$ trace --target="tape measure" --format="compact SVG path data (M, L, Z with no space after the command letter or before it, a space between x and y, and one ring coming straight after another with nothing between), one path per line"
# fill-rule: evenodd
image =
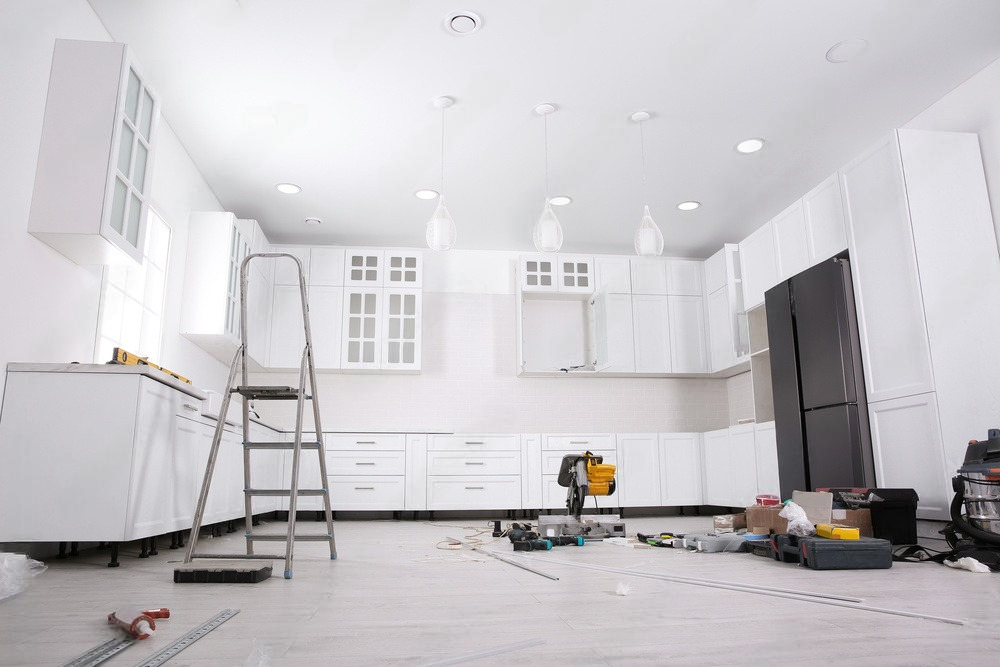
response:
M148 361L148 357L141 357L117 347L113 349L113 359L107 363L130 365L138 365L147 366L161 371L182 382L193 385L192 381L180 375Z

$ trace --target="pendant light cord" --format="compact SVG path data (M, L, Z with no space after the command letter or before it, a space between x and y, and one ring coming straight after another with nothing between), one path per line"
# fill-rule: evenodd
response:
M441 189L439 201L443 201L444 187L444 165L445 143L445 108L443 105L441 111L441 172L440 179Z
M642 190L644 205L648 205L646 174L646 167L644 143L644 138L643 127L644 121L639 122L640 134L641 159L642 171Z
M544 162L545 172L544 184L545 192L545 202L548 203L549 199L548 170L548 147L547 124L547 114L543 116L544 138L544 154L545 158Z

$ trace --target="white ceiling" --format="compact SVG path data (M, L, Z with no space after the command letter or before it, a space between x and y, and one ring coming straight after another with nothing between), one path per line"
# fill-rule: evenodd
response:
M415 189L441 187L441 114L432 101L445 94L457 101L445 114L444 193L458 230L457 249L532 250L531 230L545 199L544 121L533 109L545 101L558 107L548 118L549 193L572 195L574 204L557 210L565 234L564 252L630 253L644 204L639 127L628 118L643 109L653 116L644 124L647 202L666 239L666 255L706 257L724 242L737 242L894 127L899 127L1000 55L1000 2L993 0L420 0L89 0L114 40L127 43L162 101L162 113L227 211L258 220L272 242L420 247L435 203L414 198ZM483 19L480 31L463 37L444 30L444 19L457 10L473 11ZM854 38L868 40L867 50L847 63L831 64L824 55L835 43ZM755 155L738 155L732 148L740 139L765 136L767 147ZM303 187L299 195L281 195L273 187L283 181ZM676 203L692 198L704 204L694 212L677 211ZM306 216L323 220L318 228L303 224Z

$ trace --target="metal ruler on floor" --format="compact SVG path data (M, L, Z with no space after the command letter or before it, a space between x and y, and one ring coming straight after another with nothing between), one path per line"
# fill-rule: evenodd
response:
M85 653L65 664L63 667L91 667L102 663L123 650L134 644L137 640L131 637L118 637L110 640L91 649Z
M226 609L214 617L164 648L152 656L137 664L136 667L154 667L162 664L237 614L240 609Z

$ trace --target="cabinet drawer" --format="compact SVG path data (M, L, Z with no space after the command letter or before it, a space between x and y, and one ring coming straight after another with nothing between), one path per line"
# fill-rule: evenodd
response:
M520 473L520 452L488 452L472 453L457 451L432 451L427 454L427 469L429 475L494 475L511 474L516 475Z
M505 475L486 478L473 476L429 476L427 487L428 510L461 509L504 509L521 508L521 484L520 477L516 475Z
M329 477L328 481L332 510L402 510L404 506L404 480L403 476L389 477L374 477L357 476L353 477Z
M324 442L326 450L385 451L405 451L405 434L344 434L324 433Z
M578 451L582 453L587 450L596 453L596 450L614 450L616 446L614 434L584 434L580 435L542 435L542 449L557 449L569 451Z
M546 450L542 452L542 474L558 475L561 467L564 455L569 454L581 455L583 450L566 450L560 451ZM618 465L617 458L617 451L613 450L590 450L592 454L598 455L603 457L603 462L607 464Z
M558 485L557 475L544 475L542 484L543 500L542 509L567 509L567 500L568 488ZM620 491L616 490L614 494L607 496L590 496L586 497L582 514L594 513L596 500L596 508L618 508L620 501Z
M327 475L405 475L405 451L377 451L365 452L332 450L326 452Z
M428 450L482 451L520 451L519 437L515 435L494 435L490 436L468 435L456 435L452 436L431 436L428 446Z

